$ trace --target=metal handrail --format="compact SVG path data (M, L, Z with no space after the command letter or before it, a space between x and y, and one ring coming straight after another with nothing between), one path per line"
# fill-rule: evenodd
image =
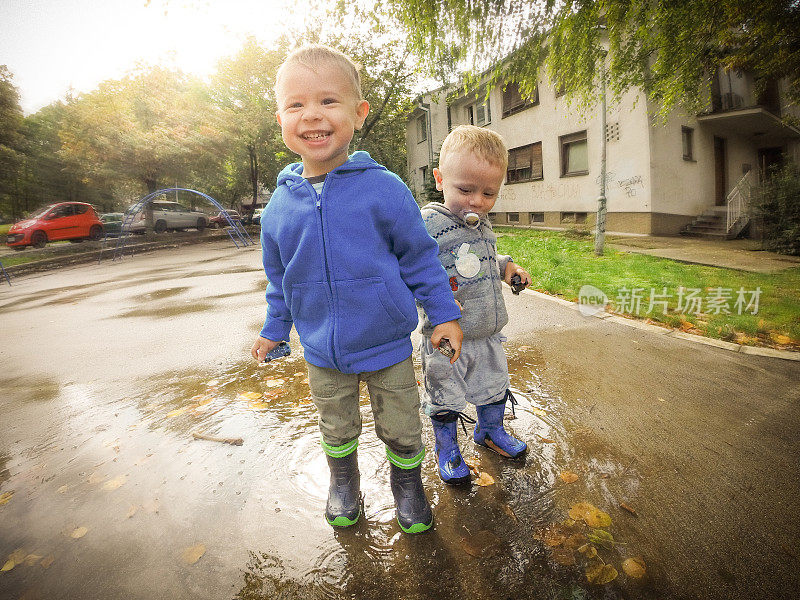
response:
M748 171L743 176L729 194L726 199L727 215L726 232L729 234L739 221L748 214L751 191L751 187L750 180L752 171Z

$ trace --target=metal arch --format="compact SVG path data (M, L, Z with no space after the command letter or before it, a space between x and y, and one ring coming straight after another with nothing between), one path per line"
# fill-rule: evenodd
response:
M187 188L175 188L160 189L150 193L143 197L125 213L119 237L115 246L112 261L121 258L128 238L131 234L131 227L136 218L145 208L151 202L160 195L165 195L170 192L182 191L196 194L209 201L221 211L231 227L225 230L237 248L255 244L249 234L243 227L240 221L233 220L226 209L212 197L202 192Z
M9 286L12 286L11 282L10 277L6 270L5 269L2 264L2 262L0 262L0 271L6 280Z

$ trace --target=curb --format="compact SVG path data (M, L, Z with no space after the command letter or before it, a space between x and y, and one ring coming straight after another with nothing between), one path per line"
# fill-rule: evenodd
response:
M602 312L592 316L607 322L611 322L656 334L685 340L734 352L751 355L768 357L800 362L800 352L741 345L734 343L684 332L654 325L637 320L606 312ZM521 293L531 295L538 298L556 303L574 310L579 310L579 304L533 290L525 289Z

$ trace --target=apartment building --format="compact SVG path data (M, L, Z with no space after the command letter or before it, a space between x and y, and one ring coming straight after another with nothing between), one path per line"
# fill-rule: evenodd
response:
M564 96L542 79L533 98L524 99L513 81L482 94L467 94L457 88L443 88L421 95L408 119L406 133L409 180L418 199L424 202L424 186L447 131L460 124L484 126L500 133L509 149L509 164L506 182L492 216L494 223L559 229L594 224L600 187L601 139L605 134L607 158L606 196L607 204L606 231L650 235L674 235L709 216L724 228L719 235L733 236L746 224L747 190L773 165L787 159L800 163L800 130L787 124L780 118L789 112L800 117L797 107L788 106L781 91L782 82L771 82L757 98L753 79L748 73L719 70L715 78L708 112L689 116L676 111L663 122L655 118L656 109L640 90L632 90L606 109L606 131L601 131L600 105L586 111L569 106Z

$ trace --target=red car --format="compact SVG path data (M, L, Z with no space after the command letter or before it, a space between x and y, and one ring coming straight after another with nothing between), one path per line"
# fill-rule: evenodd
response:
M28 246L39 248L44 247L48 241L68 240L78 242L86 239L97 240L103 237L104 230L103 225L91 204L76 202L65 202L48 206L37 214L15 224L9 229L6 244L16 250L20 250Z

